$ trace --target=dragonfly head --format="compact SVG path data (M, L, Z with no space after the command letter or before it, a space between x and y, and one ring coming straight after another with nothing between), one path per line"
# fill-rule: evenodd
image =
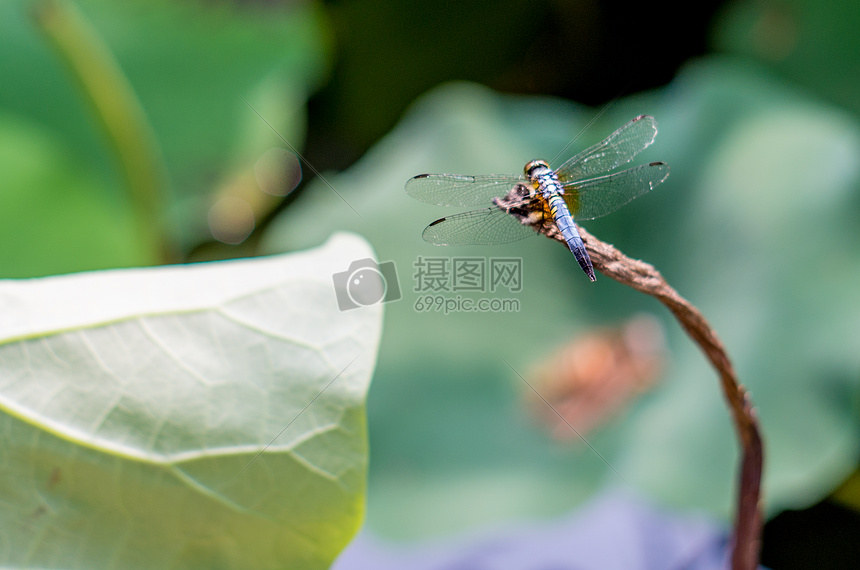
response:
M526 164L524 168L524 172L527 177L531 178L540 174L544 171L550 170L548 163L546 161L537 159L539 160L533 160Z

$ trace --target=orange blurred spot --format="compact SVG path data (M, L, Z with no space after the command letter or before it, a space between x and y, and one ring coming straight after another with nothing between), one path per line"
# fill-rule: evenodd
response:
M553 409L531 391L526 392L527 403L531 412L546 426L553 438L564 441L578 438L571 426L584 435L617 415L636 397L653 386L662 370L665 357L665 343L661 324L649 315L640 315L615 328L596 330L577 337L546 360L535 367L528 375L529 381Z

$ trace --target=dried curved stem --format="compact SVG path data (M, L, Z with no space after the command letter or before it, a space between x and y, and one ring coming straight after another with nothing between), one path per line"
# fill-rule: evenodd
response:
M607 276L638 291L655 297L669 309L689 335L698 345L719 375L724 395L729 405L742 450L740 486L733 540L732 570L755 570L758 566L762 524L762 515L760 507L760 490L763 460L763 446L754 409L746 391L738 382L734 369L720 340L698 309L676 292L652 265L626 256L613 246L594 237L580 226L579 230L595 269ZM550 224L535 229L553 239L565 243L563 237Z

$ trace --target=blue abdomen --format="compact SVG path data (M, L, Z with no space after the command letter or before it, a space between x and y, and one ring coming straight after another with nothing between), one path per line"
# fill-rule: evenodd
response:
M550 209L557 227L583 270L589 277L591 281L595 281L595 277L592 264L576 226L564 200L559 193L551 193L548 198Z

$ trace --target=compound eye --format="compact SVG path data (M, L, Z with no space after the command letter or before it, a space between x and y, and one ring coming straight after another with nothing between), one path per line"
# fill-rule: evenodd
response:
M531 176L534 171L539 168L543 168L548 169L548 164L543 160L533 160L526 164L524 168L524 172L527 176Z

